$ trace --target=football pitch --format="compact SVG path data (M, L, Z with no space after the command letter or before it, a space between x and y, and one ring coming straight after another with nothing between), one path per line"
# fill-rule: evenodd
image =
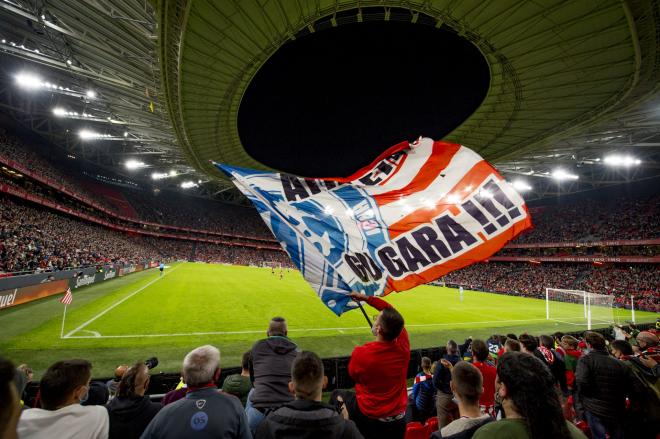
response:
M68 308L63 327L61 295L0 311L0 353L18 363L28 363L39 375L55 360L70 358L86 358L94 364L94 376L110 376L117 364L130 364L155 355L161 360L157 371L178 372L185 353L203 343L220 347L222 367L238 366L242 353L250 348L254 341L264 336L270 317L283 316L288 320L290 337L303 349L316 351L322 357L349 355L354 346L373 339L363 315L357 309L338 317L326 308L297 271L285 271L282 279L269 268L262 268L181 262L172 264L161 277L156 269L73 290L74 301ZM529 332L536 335L558 331L584 330L586 325L580 317L582 305L555 303L566 318L559 322L546 320L545 300L466 291L462 302L456 289L431 286L421 286L407 292L390 294L387 298L405 317L413 348L443 346L450 337L460 342L469 336L486 338L493 334ZM658 314L637 311L637 322L653 322ZM630 311L614 309L615 321L630 321ZM370 316L377 312L365 305Z

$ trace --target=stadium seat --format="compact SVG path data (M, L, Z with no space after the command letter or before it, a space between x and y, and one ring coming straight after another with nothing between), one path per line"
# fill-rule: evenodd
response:
M439 428L438 422L438 418L434 416L429 418L428 418L425 424L429 429L429 434L434 432L438 430Z
M431 433L431 431L427 425L423 425L418 422L412 422L407 424L406 428L405 439L428 439Z

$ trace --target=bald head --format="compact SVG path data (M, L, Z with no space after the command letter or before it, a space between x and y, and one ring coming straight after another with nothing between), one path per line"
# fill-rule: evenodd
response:
M285 319L281 317L273 317L270 322L267 333L268 336L287 336L288 330L287 324Z

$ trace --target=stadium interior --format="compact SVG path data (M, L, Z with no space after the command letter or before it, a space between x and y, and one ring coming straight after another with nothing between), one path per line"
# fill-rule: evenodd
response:
M463 411L443 417L436 373L452 353L451 339L460 358L478 364L478 339L487 342L489 362L503 378L508 341L529 338L552 373L555 359L564 368L552 394L571 428L554 437L578 437L575 427L591 438L619 437L660 438L660 145L660 3L653 0L560 1L286 0L263 1L161 0L37 1L0 0L0 388L0 401L16 370L23 415L18 422L19 437L55 437L55 432L25 430L25 412L49 407L42 382L57 361L80 357L92 363L91 380L104 390L88 393L110 407L124 374L116 375L119 365L132 365L157 356L146 391L147 399L167 407L187 394L181 390L190 350L208 344L221 350L220 370L209 386L246 371L242 354L255 351L275 315L288 319L288 335L300 350L318 353L329 381L322 398L340 409L351 404L336 401L336 389L356 389L358 416L344 408L357 426L356 437L449 438L444 428ZM338 317L319 298L267 219L213 162L261 171L340 180L369 165L391 146L425 137L461 144L485 158L523 199L533 225L491 255L408 290L383 297L403 315L410 339L405 371L407 399L404 433L383 435L370 423L399 423L398 411L369 416L359 394L368 388L349 365L360 346L373 340L380 317L368 315L373 309L349 311ZM575 379L576 366L567 350L584 359L599 345L594 333L607 339L611 360L638 370L655 395L626 394L616 405L622 424L608 424ZM109 437L180 437L153 430L157 416L137 433L119 434L109 407ZM246 415L248 432L220 437L346 437L350 436L269 436L240 405L239 418ZM432 410L427 413L416 405L420 376L433 380ZM506 415L498 395L481 413L500 422ZM616 356L615 339L630 344L631 356ZM12 437L0 410L0 437ZM256 392L258 380L251 362L248 375ZM536 428L531 420L524 425L530 438ZM434 370L423 368L427 356Z

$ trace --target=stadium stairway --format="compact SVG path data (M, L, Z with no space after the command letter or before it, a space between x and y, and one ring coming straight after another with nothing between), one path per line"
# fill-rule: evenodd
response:
M584 280L589 277L590 271L586 269L580 272L571 285L572 290L573 289L578 289L578 286L581 285Z
M122 192L105 184L96 183L90 180L86 182L88 189L100 197L104 199L109 203L116 208L119 213L130 218L139 218L139 215L133 207L125 197Z

